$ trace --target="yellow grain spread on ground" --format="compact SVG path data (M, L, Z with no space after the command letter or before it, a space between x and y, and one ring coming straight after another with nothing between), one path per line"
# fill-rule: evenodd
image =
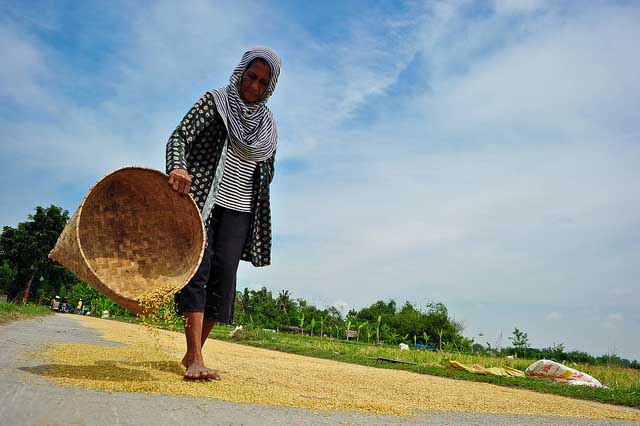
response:
M43 363L34 371L61 385L112 391L151 392L213 398L228 401L325 409L354 410L380 414L410 415L435 410L505 414L552 415L557 416L640 420L640 410L615 406L487 384L461 381L402 371L375 368L289 354L209 339L204 349L205 363L220 372L223 381L191 382L182 380L184 369L179 362L185 350L184 335L163 330L150 334L148 329L142 326L87 317L78 317L82 324L100 331L106 339L126 344L118 347L88 344L54 344L38 355Z

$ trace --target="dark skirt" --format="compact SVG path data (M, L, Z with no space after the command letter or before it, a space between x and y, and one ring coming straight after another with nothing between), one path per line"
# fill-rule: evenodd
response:
M242 252L251 224L251 213L240 212L215 205L211 215L207 236L207 243L201 264L193 277L189 282L176 296L177 309L180 314L188 312L203 312L206 320L224 324L229 324L233 323L237 271Z

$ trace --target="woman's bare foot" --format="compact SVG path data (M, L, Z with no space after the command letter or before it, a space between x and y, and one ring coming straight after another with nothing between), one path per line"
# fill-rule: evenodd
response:
M185 366L186 370L184 376L184 380L221 380L221 376L215 371L210 369L205 366L203 360L199 359L190 356L186 353L182 361L183 366Z
M190 362L190 360L188 358L188 354L185 354L181 362L182 365L186 368L187 368Z

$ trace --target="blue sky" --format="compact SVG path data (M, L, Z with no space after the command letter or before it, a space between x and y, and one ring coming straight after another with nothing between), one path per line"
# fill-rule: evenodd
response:
M298 2L108 2L0 2L0 122L3 127L1 224L14 226L38 205L57 204L73 213L92 183L110 171L131 164L163 169L165 141L185 112L206 90L224 85L245 49L258 44L273 47L283 58L282 75L270 105L278 123L280 139L272 194L275 240L272 267L262 268L240 265L239 286L286 289L317 304L359 308L380 299L410 300L421 307L432 301L446 303L454 317L465 324L465 334L493 345L502 333L504 345L515 326L526 331L535 347L557 343L596 354L611 352L640 360L640 91L639 68L640 6L637 2L562 2L538 0L428 2L318 2L303 6Z

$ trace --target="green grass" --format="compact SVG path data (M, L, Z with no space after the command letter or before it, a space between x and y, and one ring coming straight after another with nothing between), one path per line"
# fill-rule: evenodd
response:
M50 313L48 307L29 303L25 304L17 304L9 302L0 302L0 324L4 324L9 322L26 319L30 319L35 317L49 315Z
M421 351L414 350L401 352L396 346L379 346L363 343L340 341L333 339L265 332L261 330L244 330L232 338L228 336L230 327L215 327L212 334L213 338L235 342L252 346L296 354L381 368L397 369L461 380L467 380L494 384L502 386L521 388L543 393L547 393L599 402L640 408L640 371L626 368L576 364L570 366L595 377L611 389L564 385L543 379L526 377L526 378L486 376L445 368L449 359L466 364L477 364L485 367L506 365L522 370L535 361L534 359L522 359L506 360L502 358L473 354ZM415 362L416 365L395 364L366 359L377 356Z

